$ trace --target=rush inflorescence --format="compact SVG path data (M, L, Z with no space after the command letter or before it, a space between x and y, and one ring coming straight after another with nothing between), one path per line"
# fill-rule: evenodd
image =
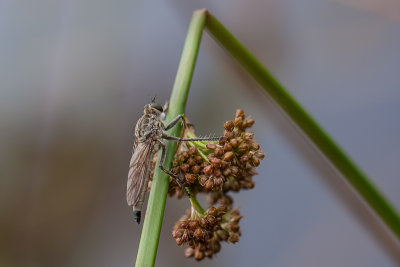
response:
M224 135L219 141L205 142L196 141L181 143L175 155L171 171L175 174L178 179L170 177L170 183L168 195L183 198L189 191L192 208L175 225L172 235L179 246L188 245L185 251L186 257L193 257L197 260L201 260L206 257L210 258L221 249L221 242L235 243L239 241L241 234L239 222L242 217L237 208L233 208L233 198L228 193L232 191L237 192L243 189L252 189L255 184L252 177L258 173L254 169L259 166L264 154L259 145L254 139L254 133L247 130L254 124L254 120L245 116L244 110L238 109L234 120L224 122ZM199 193L205 193L210 206L205 212L194 197ZM190 128L183 135L187 138L195 138L194 129Z

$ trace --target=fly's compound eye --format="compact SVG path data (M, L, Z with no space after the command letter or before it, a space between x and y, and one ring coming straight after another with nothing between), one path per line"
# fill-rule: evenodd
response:
M161 105L160 104L152 103L151 106L151 108L155 109L161 112L163 112L163 109Z

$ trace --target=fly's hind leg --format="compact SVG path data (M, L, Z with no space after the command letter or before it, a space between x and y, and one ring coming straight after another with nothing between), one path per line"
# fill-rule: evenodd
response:
M179 176L164 168L163 164L164 165L166 154L165 144L163 142L159 141L162 150L161 153L161 158L159 164L159 168L167 174L175 179L175 180L185 193L189 196L190 196L190 194L184 185L182 181Z

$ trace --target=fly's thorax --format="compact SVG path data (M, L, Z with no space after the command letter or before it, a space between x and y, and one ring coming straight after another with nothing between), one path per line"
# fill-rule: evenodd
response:
M139 120L136 126L135 131L135 137L139 139L144 139L151 138L154 140L161 138L162 136L164 125L160 117L160 113L156 114L157 113L151 113L149 114L144 114Z

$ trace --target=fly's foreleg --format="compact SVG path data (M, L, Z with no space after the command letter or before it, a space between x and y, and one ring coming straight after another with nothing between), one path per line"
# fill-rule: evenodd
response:
M166 131L172 128L172 127L176 125L179 120L183 120L182 121L184 128L186 128L186 122L184 118L184 115L182 114L180 114L167 125L164 130Z
M163 142L159 141L162 150L161 153L161 158L159 164L159 168L167 174L175 179L175 180L185 193L190 196L190 194L186 189L178 175L175 174L163 167L165 160L166 154L166 150L165 145Z

